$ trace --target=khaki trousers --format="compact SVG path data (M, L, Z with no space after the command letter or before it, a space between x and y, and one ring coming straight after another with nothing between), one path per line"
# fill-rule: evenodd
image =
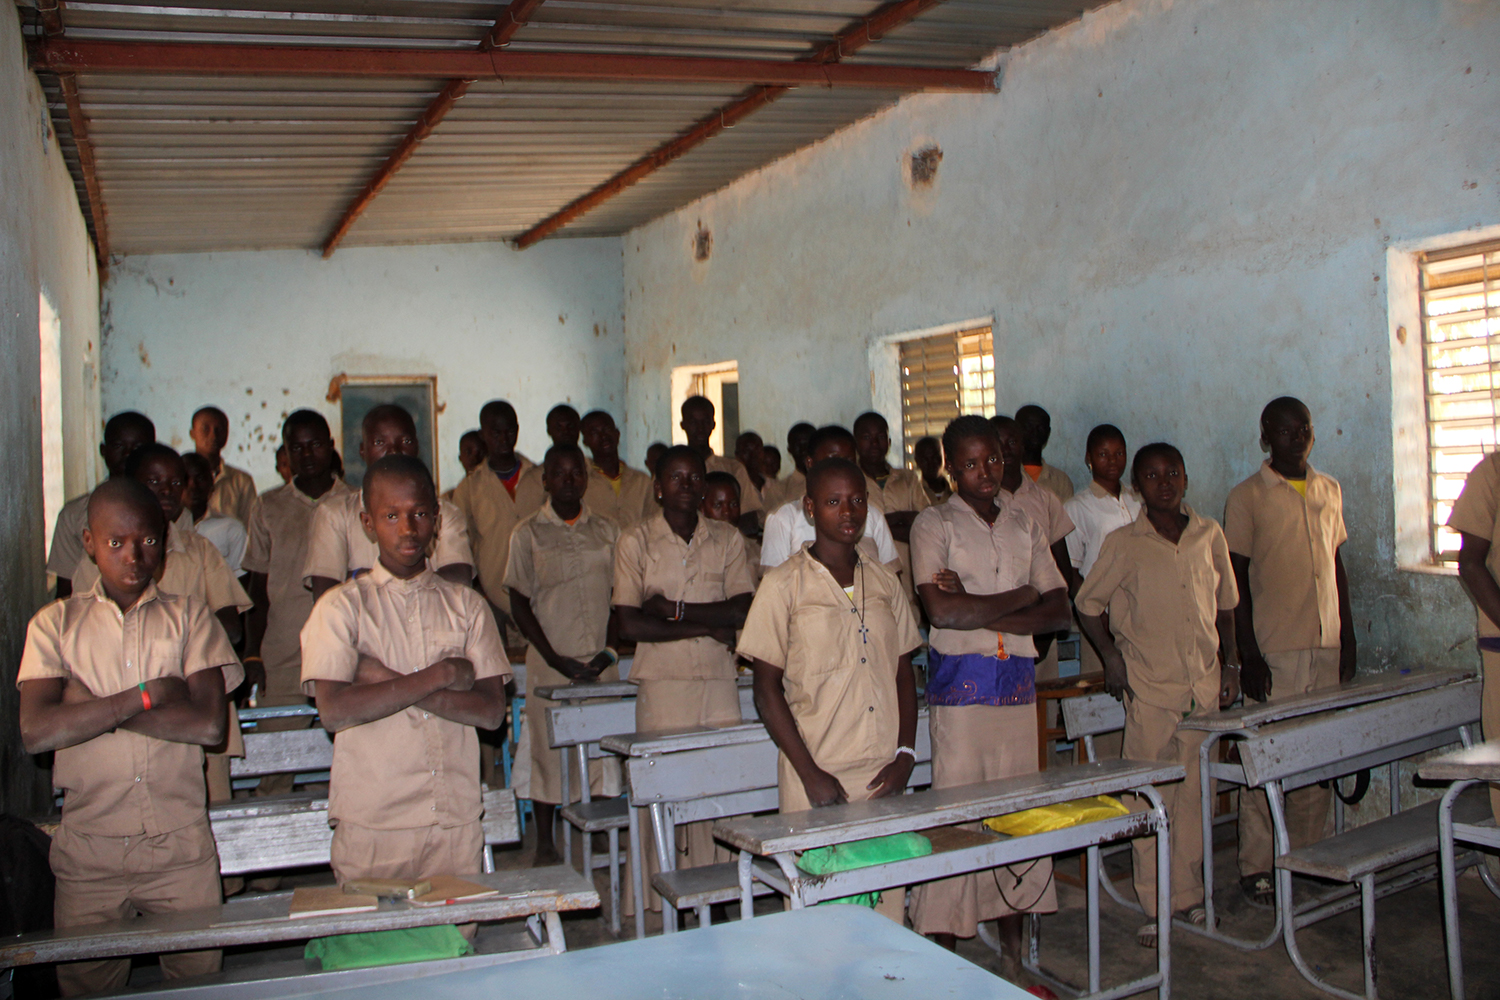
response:
M742 721L736 680L721 680L643 680L639 682L636 703L636 729L641 732L690 727L734 725ZM712 820L676 826L677 869L685 869L733 860L738 857L716 843L712 835ZM648 908L658 912L662 906L660 898L651 887L651 878L658 868L649 810L639 809L637 819L643 842L642 853L645 863L643 878ZM633 881L628 863L622 866L623 898L622 914L634 916Z
M335 825L330 851L333 871L340 885L351 878L378 878L411 880L426 879L436 875L468 875L483 871L483 830L481 821L450 828L435 825L422 827L390 830L363 827L341 820Z
M1483 687L1481 713L1481 724L1484 740L1491 741L1500 740L1500 653L1482 652L1482 667ZM1490 784L1490 798L1493 814L1500 823L1500 784Z
M546 725L546 711L561 704L536 695L536 687L566 686L573 682L549 666L534 648L528 648L526 665L527 673L527 688L524 712L531 737L529 750L531 765L529 796L532 801L556 805L562 805L562 762L560 750L549 745ZM618 762L613 760L590 760L589 767L591 795L619 794L606 788L611 784L606 778L606 770L613 767L612 788L619 789ZM569 748L570 800L574 802L581 800L581 787L575 750ZM619 677L618 667L611 667L600 675L599 682L617 682Z
M1271 669L1273 699L1339 686L1339 648L1326 648L1267 654L1265 658ZM1276 852L1268 801L1264 790L1241 790L1238 825L1239 847L1239 869L1242 877L1272 871ZM1288 793L1284 799L1286 824L1291 846L1294 850L1323 839L1328 834L1332 789L1313 785Z
M1103 675L1103 664L1092 644L1078 625L1080 652L1080 676ZM1096 735L1093 739L1096 760L1120 759L1123 742L1123 731ZM1087 759L1080 747L1077 759L1081 761ZM1075 624L1077 619L1075 611Z
M218 858L206 816L188 827L159 836L104 836L71 831L65 822L53 836L49 860L56 878L54 921L58 929L160 913L215 906L222 902ZM58 981L63 996L120 991L127 986L131 964L129 958L58 964ZM221 950L169 953L158 956L164 978L172 979L216 973L221 967Z
M1202 904L1204 897L1199 751L1207 735L1204 731L1178 729L1183 716L1180 711L1149 706L1136 697L1127 705L1122 754L1126 759L1182 763L1186 770L1185 781L1156 787L1168 814L1170 834L1172 913ZM1155 836L1133 841L1134 883L1138 899L1148 916L1157 916L1156 880L1157 872ZM1144 811L1150 806L1144 797L1127 796L1135 801L1132 811Z
M952 787L1037 772L1037 725L1035 704L1008 706L931 706L929 713L932 747L933 789ZM949 933L966 938L976 936L979 922L1022 912L1054 912L1058 907L1050 857L915 886L909 911L914 929L922 934ZM966 829L981 829L976 823Z

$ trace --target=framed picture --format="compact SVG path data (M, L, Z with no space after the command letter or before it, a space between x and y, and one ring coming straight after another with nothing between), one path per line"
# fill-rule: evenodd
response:
M412 416L421 450L419 457L429 465L435 481L438 477L437 448L436 376L345 376L340 389L342 442L341 455L344 467L344 479L353 488L360 489L366 467L358 452L364 416L374 407L384 404L398 404Z

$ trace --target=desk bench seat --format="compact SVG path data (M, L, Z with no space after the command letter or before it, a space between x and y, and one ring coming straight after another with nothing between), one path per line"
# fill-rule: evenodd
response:
M1277 866L1299 874L1352 883L1371 873L1436 854L1438 849L1438 801L1434 800L1282 855L1276 859ZM1469 794L1459 798L1453 813L1457 822L1478 823L1489 813L1488 794Z
M627 828L629 821L629 808L627 799L623 797L616 797L575 803L562 808L561 812L565 820L585 833L604 832L612 829L617 830Z
M709 924L702 911L712 905L740 900L737 862L725 863L654 873L650 882L659 895L676 909L694 909L700 912L700 926L705 927ZM775 890L758 878L753 885L753 896L774 895ZM768 866L756 864L757 871L770 874L772 869Z

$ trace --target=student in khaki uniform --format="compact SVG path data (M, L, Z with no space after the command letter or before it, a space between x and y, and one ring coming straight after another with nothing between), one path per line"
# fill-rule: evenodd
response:
M1039 405L1029 404L1018 409L1015 416L1024 444L1024 457L1023 466L1025 473L1033 482L1054 494L1062 502L1074 495L1074 487L1070 477L1060 470L1047 464L1041 455L1051 437L1051 415Z
M680 426L687 438L687 444L705 463L705 473L721 471L734 475L741 485L741 530L748 535L756 534L761 528L760 512L765 508L761 496L745 468L737 459L718 455L711 449L710 438L717 425L714 404L704 396L692 396L682 403Z
M903 582L914 601L915 595L910 559L910 526L919 512L931 504L917 471L891 468L887 460L890 443L888 423L883 415L870 411L856 419L853 430L860 467L865 474L870 508L883 512L898 552Z
M345 578L370 570L378 560L378 547L362 526L362 497L352 490L321 506L314 512L302 577L303 584L311 591L315 600ZM389 454L419 457L420 450L414 421L405 409L391 403L374 406L363 418L359 454L367 467ZM451 501L439 500L440 518L428 558L433 571L456 583L469 587L474 579L473 560L468 541L467 517Z
M276 456L276 470L284 484L292 481L294 474L286 447L284 443L277 447Z
M779 480L782 464L782 458L780 449L773 445L763 445L761 450L762 460L762 472L768 481Z
M704 479L704 495L700 512L705 518L738 527L740 515L740 489L738 481L732 475L722 472L711 472ZM753 578L757 586L761 578L761 542L753 538L744 538L747 558Z
M460 438L459 457L460 462L466 476L482 465L488 456L483 436L478 430L474 429L465 432Z
M776 509L767 520L762 538L760 561L763 570L779 565L799 551L803 543L816 540L815 528L805 512L803 502L805 494L799 494ZM809 443L805 467L836 456L853 462L857 454L854 436L842 426L830 425L817 430ZM899 555L884 516L867 518L859 545L863 552L898 574L902 571Z
M488 600L504 635L509 621L509 601L504 584L511 535L517 523L542 505L545 496L538 477L522 486L522 479L534 464L515 451L518 425L514 408L504 400L494 400L485 404L480 413L481 433L484 437L488 456L485 464L469 475L454 491L453 502L466 515L479 587Z
M764 498L766 488L772 484L763 470L765 448L763 440L759 434L753 431L746 431L739 435L735 443L735 458L745 468L762 506L758 516L762 526L766 515L770 509Z
M1240 696L1234 611L1240 599L1224 535L1217 523L1194 512L1182 502L1188 480L1180 452L1170 444L1158 443L1142 447L1135 456L1131 478L1145 505L1135 522L1108 535L1078 597L1079 621L1103 658L1106 689L1126 705L1123 757L1181 763L1187 771L1185 782L1159 787L1171 826L1171 916L1199 927L1205 924L1199 754L1206 732L1177 728L1183 717L1212 713ZM1155 838L1147 837L1134 842L1134 889L1148 917L1157 918ZM1156 945L1158 931L1155 919L1138 930L1137 941L1148 948Z
M600 681L619 681L618 658L609 647L614 553L619 530L612 522L594 513L582 499L590 478L586 461L578 446L555 445L547 452L543 466L548 502L518 525L511 539L506 580L513 617L528 642L525 709L530 733L531 793L538 829L536 865L558 864L562 860L553 841L556 808L563 803L559 752L547 745L545 712L558 704L537 695L536 688ZM590 763L591 789L603 791L603 761ZM582 780L569 756L571 794L580 796Z
M669 449L659 463L655 486L663 512L623 532L616 546L613 598L621 639L638 644L629 678L637 686L636 730L645 731L700 725L730 725L741 721L733 648L751 602L754 586L741 533L728 525L699 516L705 471L701 456L687 445ZM716 860L710 822L678 826L679 868L696 867ZM647 851L646 885L655 862L653 852ZM647 905L658 910L660 899L651 891Z
M669 446L661 442L654 442L646 448L645 459L645 470L654 482L660 460L667 450Z
M1341 487L1336 480L1313 469L1306 461L1314 443L1313 423L1306 405L1283 396L1266 405L1261 417L1262 444L1271 454L1260 470L1232 490L1226 504L1224 525L1241 597L1235 621L1245 696L1258 700L1289 696L1337 686L1355 675L1356 647L1347 579L1338 550L1348 536L1343 520ZM1272 826L1264 792L1242 792L1239 825L1239 863L1242 889L1253 902L1268 906L1274 904ZM1285 808L1287 830L1293 850L1323 838L1330 822L1331 790L1314 785L1287 794Z
M789 429L787 435L787 452L791 469L786 478L778 480L772 496L763 498L767 512L773 512L781 505L787 502L800 500L805 494L807 460L817 428L812 423L798 422Z
M431 475L417 458L392 454L372 464L364 477L365 526L376 536L380 554L375 568L334 588L317 603L302 632L304 688L316 701L324 728L335 734L328 814L335 825L330 861L338 881L364 877L413 879L480 873L483 853L482 806L477 728L497 728L505 715L505 685L512 675L494 620L475 590L442 578L428 567L426 554L436 528L439 507Z
M1484 740L1500 740L1500 582L1500 549L1492 545L1500 536L1500 453L1491 453L1482 457L1470 472L1448 520L1448 527L1460 533L1459 575L1477 613L1477 642L1481 655L1483 684L1481 722ZM1500 785L1491 784L1490 795L1493 815L1500 822Z
M578 445L581 431L581 420L577 410L568 404L560 404L549 410L545 420L545 428L552 445ZM531 495L539 495L544 492L542 478L543 473L540 465L532 465L523 475L518 491ZM543 500L537 500L537 507L541 506Z
M780 812L796 812L823 805L898 795L904 790L915 762L917 703L911 653L922 644L916 621L900 580L884 567L860 557L856 547L867 515L864 473L850 461L830 458L812 467L804 506L816 524L817 538L767 576L752 605L737 652L753 661L757 709L779 750L778 779ZM900 924L904 913L904 888L885 890L877 909Z
M56 597L67 597L73 590L72 577L84 555L81 533L87 524L87 510L89 494L83 494L64 505L58 513L46 566L47 572L56 575ZM140 447L155 441L157 433L151 420L138 412L125 411L110 418L105 424L100 451L111 479L124 475L125 464L131 454Z
M190 433L196 452L208 461L214 472L215 489L209 505L215 513L233 517L243 524L248 524L257 495L254 479L248 472L228 465L222 458L222 451L227 443L229 424L227 416L220 408L205 405L193 414Z
M314 410L295 410L283 424L283 437L295 474L291 482L262 494L252 514L243 568L250 574L250 594L254 604L248 623L245 664L249 681L260 686L259 705L304 705L299 635L314 605L313 595L303 586L303 571L314 514L321 504L336 501L351 489L332 472L333 443L326 419ZM275 775L262 778L259 787L261 794L277 794L291 790L294 775ZM304 718L264 720L257 729L271 731L307 728L310 723Z
M655 515L659 510L655 500L651 475L628 466L618 456L620 433L612 417L604 410L595 410L585 415L581 424L583 441L592 456L584 501L592 512L609 520L623 531L641 520Z
M926 695L930 708L934 789L1033 773L1038 770L1034 635L1055 632L1069 621L1066 585L1048 548L1047 537L1018 501L1001 490L1000 481L1006 466L992 427L983 417L964 416L949 423L942 442L956 494L947 502L919 513L912 529L912 555L918 591L932 625ZM925 884L914 889L911 915L914 928L952 949L956 937L974 937L979 921L1000 918L1006 978L1016 979L1020 974L1021 913L1056 910L1050 860L1046 859Z
M917 441L913 448L913 461L921 474L921 484L930 506L945 502L952 493L952 487L943 470L941 445L936 437L926 436Z
M232 576L237 578L242 575L241 567L248 541L246 526L232 516L213 513L209 507L214 488L213 473L206 459L194 452L188 452L181 456L187 475L187 487L184 493L183 506L191 515L193 528L220 552Z
M221 902L218 858L207 818L202 747L222 743L226 734L226 692L241 684L242 671L223 631L206 606L194 597L162 593L153 580L162 558L165 523L158 501L139 482L119 477L100 486L91 497L82 545L101 575L91 588L45 606L31 621L17 678L21 735L28 753L56 752L52 780L65 795L61 822L52 840L50 861L56 880L54 919L58 928L215 905ZM58 965L58 983L66 996L124 989L131 969L128 958ZM220 951L197 951L160 955L163 974L168 979L213 973L220 968Z

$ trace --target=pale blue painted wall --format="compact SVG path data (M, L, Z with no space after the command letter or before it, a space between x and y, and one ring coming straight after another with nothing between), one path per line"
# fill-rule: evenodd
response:
M1367 663L1473 662L1473 615L1455 580L1397 571L1393 550L1390 348L1386 309L1386 245L1500 222L1500 137L1493 100L1500 77L1500 6L1475 0L1123 0L1005 56L999 96L919 95L626 236L624 254L631 450L669 433L668 372L676 365L738 359L743 424L780 440L794 419L848 421L871 404L869 345L883 336L992 313L996 318L999 409L1040 400L1054 413L1052 460L1083 481L1082 438L1100 420L1120 424L1134 446L1165 437L1183 447L1192 481L1189 501L1218 517L1228 490L1260 463L1256 417L1267 399L1290 392L1312 404L1320 437L1313 462L1344 481L1359 629ZM931 142L945 152L934 189L915 193L902 174L910 153ZM700 222L714 234L710 261L694 262L691 242Z

